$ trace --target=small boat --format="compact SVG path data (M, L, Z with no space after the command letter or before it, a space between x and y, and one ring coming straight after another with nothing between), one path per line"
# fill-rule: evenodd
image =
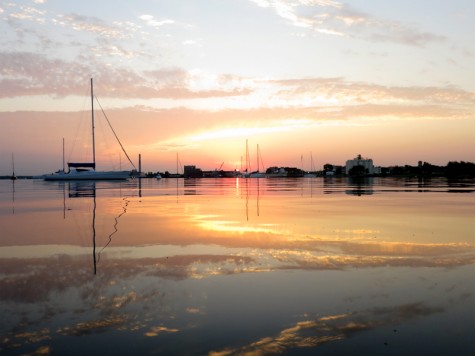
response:
M91 91L91 113L92 135L92 162L68 162L68 171L66 172L64 168L64 163L63 164L63 169L51 174L44 175L43 179L47 181L85 180L125 180L132 176L132 171L96 171L95 142L94 127L95 129L94 120L94 105L93 82L93 78L90 79ZM64 140L63 142L63 162L64 162Z

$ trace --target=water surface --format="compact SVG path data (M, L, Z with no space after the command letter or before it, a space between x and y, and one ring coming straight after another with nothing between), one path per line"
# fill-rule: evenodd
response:
M353 181L349 179L300 178L296 179L147 179L124 182L45 182L37 180L0 181L0 330L2 355L41 353L77 355L156 354L241 354L245 353L280 354L392 354L475 355L475 314L474 247L475 185L473 180L458 181L378 178Z

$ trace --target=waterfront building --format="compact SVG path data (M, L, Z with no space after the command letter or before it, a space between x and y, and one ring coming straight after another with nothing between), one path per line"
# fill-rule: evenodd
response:
M198 178L203 177L203 173L201 169L196 167L195 165L185 165L184 168L184 177L187 178Z
M356 166L360 166L364 167L366 174L375 174L377 173L373 164L373 160L369 158L363 158L360 153L358 156L353 159L349 160L346 161L346 174L349 174L350 170L354 167Z

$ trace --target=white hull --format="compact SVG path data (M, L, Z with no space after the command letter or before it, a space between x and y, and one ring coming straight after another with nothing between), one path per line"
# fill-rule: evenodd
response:
M62 172L54 173L43 177L44 180L56 181L77 180L124 180L128 179L131 175L131 171L71 171L66 173Z
M254 172L249 175L249 178L264 178L267 176L265 175L267 174L258 172Z
M96 171L95 139L94 130L95 132L94 117L94 108L93 81L92 77L90 82L91 86L91 117L92 139L92 160L88 162L68 162L68 172L65 172L64 165L64 138L63 141L63 170L50 174L44 175L42 179L49 181L62 181L85 180L125 180L132 177L132 171ZM116 136L117 140L120 142Z

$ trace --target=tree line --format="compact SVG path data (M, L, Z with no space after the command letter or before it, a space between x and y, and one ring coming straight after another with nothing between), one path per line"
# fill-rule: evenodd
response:
M436 176L459 177L475 177L475 163L462 161L459 162L455 161L451 161L445 166L440 166L431 164L427 162L423 162L416 166L406 165L402 166L386 167L381 167L381 176ZM367 173L363 166L354 166L347 174L351 176L357 176L366 175Z

